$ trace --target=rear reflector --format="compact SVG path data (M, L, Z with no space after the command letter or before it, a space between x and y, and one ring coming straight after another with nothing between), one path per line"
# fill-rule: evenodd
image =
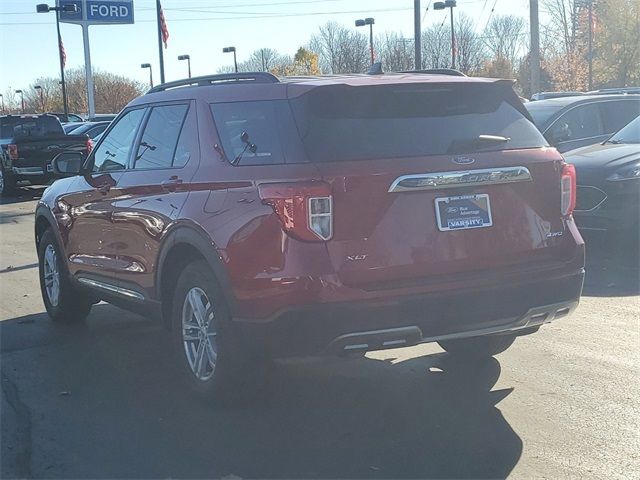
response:
M92 139L90 138L88 138L86 143L86 147L87 153L86 152L87 157L92 151L94 146L94 143Z
M18 147L17 145L13 144L9 144L7 147L8 155L11 160L16 160L19 158Z
M263 184L259 185L259 194L264 203L272 206L282 225L283 230L288 234L300 240L316 242L329 240L332 235L333 218L331 188L327 183L316 181Z
M574 165L570 164L563 164L561 178L561 211L562 215L571 215L575 209L576 203L576 173Z

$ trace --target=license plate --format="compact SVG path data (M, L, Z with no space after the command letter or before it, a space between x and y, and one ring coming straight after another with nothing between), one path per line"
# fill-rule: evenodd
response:
M435 203L438 226L440 231L446 231L470 229L488 227L492 226L492 220L490 202L488 194L471 195L436 198Z

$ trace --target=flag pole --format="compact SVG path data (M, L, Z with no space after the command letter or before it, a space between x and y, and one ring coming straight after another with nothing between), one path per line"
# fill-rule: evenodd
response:
M163 48L163 38L161 20L161 14L162 8L160 2L160 0L156 0L157 20L158 45L159 51L160 80L160 83L165 83L164 61Z
M61 82L63 101L63 108L65 121L68 121L68 103L66 89L65 73L64 72L65 65L65 61L63 57L63 51L59 20L59 13L60 12L56 11L56 25L58 37L58 46L60 66L61 78Z

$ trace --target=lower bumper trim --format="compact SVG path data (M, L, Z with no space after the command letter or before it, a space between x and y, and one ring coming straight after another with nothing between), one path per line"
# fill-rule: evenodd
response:
M579 298L571 301L542 306L529 309L525 315L511 320L507 319L504 323L486 328L430 337L423 336L422 330L417 326L358 332L342 335L334 339L328 346L325 353L335 355L345 354L355 351L370 351L404 347L418 344L488 335L516 333L520 330L527 330L569 315L576 309L579 303Z

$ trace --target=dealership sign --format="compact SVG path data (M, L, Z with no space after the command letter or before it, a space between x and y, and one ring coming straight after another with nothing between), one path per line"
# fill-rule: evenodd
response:
M60 22L84 25L134 24L134 15L133 0L59 0L57 5L62 6L68 4L72 4L76 6L76 12L60 11Z

